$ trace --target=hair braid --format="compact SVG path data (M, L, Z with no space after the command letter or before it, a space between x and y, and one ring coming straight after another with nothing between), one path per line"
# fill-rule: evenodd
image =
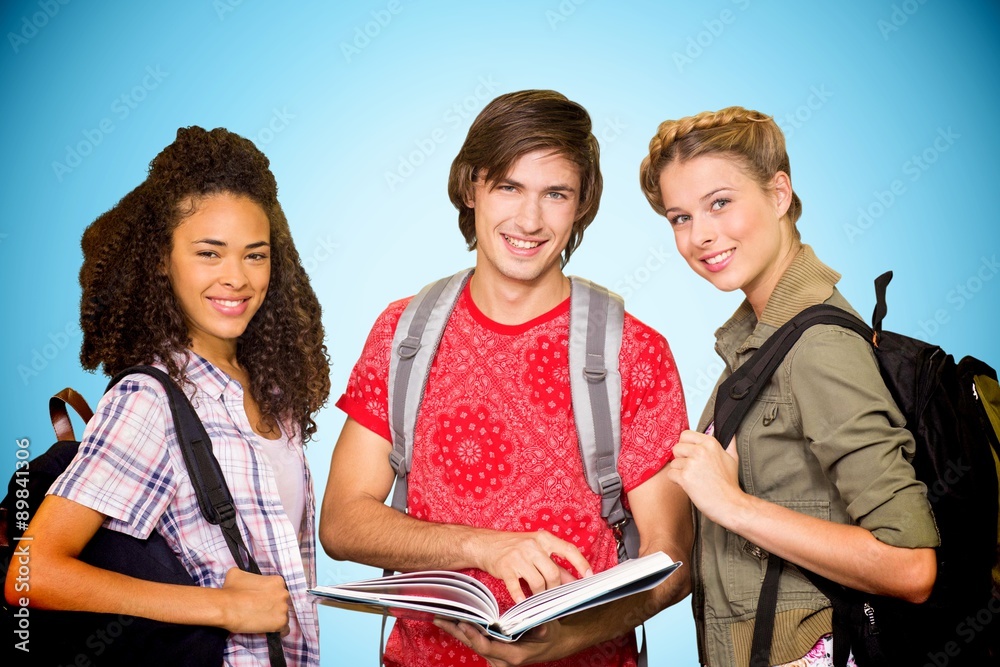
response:
M763 188L778 170L791 174L783 134L771 116L738 106L732 106L716 111L705 111L692 116L662 122L649 144L649 154L643 159L640 169L640 185L652 208L661 215L665 215L659 180L663 169L674 160L685 161L703 154L724 154L736 159ZM801 214L801 202L794 192L788 214L793 224Z

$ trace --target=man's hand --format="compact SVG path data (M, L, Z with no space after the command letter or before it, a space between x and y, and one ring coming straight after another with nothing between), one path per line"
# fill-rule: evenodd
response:
M558 620L548 622L525 633L517 642L509 643L490 639L482 629L472 623L458 623L439 618L433 622L436 626L446 632L484 658L491 667L516 667L554 660L575 652L574 649L560 648L560 638L563 638L562 627Z
M544 531L507 533L490 531L480 540L476 541L476 562L480 563L479 568L498 578L503 580L515 603L522 601L526 598L521 585L522 579L533 594L572 581L575 577L553 559L553 555L570 565L583 578L593 573L588 562L575 546Z

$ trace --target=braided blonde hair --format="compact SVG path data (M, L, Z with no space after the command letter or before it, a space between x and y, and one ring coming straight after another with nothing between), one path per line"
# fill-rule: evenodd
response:
M733 105L718 111L707 111L677 120L667 120L661 123L649 146L649 155L643 159L640 169L640 185L652 208L661 215L666 216L659 180L664 169L674 161L684 162L701 155L720 154L736 159L748 174L766 191L775 172L782 171L792 177L783 134L772 118L760 112ZM802 206L801 201L794 191L787 215L794 226L801 214Z

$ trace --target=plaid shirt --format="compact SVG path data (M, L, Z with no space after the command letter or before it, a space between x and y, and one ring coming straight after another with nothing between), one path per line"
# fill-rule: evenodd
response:
M77 456L49 491L107 515L104 526L144 540L154 529L162 534L199 586L221 588L227 571L236 565L220 530L203 519L178 444L164 389L155 379L145 375L130 375L104 395L85 431ZM186 368L187 379L194 385L193 404L212 441L213 448L234 499L243 537L264 575L281 574L291 595L290 632L282 641L288 665L319 665L318 623L315 608L306 590L315 584L314 500L311 477L298 434L291 435L305 474L306 506L301 544L282 507L272 471L244 412L242 386L205 360L191 353ZM232 634L225 648L225 664L230 666L269 665L267 646L264 634ZM191 398L191 384L184 389Z

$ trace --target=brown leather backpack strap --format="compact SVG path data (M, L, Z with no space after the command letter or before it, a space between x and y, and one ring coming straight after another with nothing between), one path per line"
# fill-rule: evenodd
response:
M77 441L66 407L68 403L86 424L93 417L93 413L87 401L77 392L71 388L65 388L50 398L49 405L50 418L58 441Z

